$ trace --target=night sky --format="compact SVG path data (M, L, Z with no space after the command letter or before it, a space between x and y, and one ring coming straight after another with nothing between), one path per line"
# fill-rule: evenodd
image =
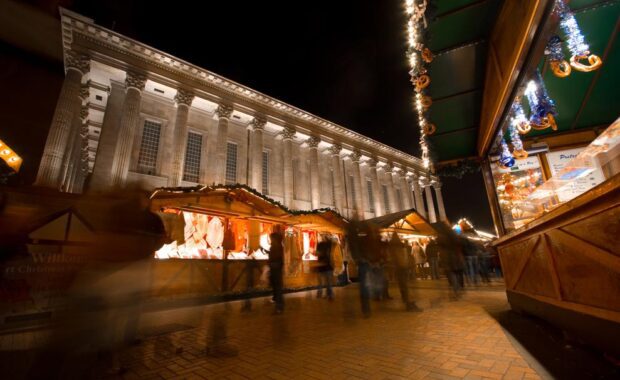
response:
M78 1L69 8L95 20L97 24L107 27L300 108L411 154L419 156L417 126L411 102L413 90L409 82L404 29L406 22L401 0L361 1L344 0L246 1L178 1L161 3L150 1ZM448 217L453 220L467 215L478 226L491 231L492 224L481 175L474 175L460 180L446 179L444 188Z

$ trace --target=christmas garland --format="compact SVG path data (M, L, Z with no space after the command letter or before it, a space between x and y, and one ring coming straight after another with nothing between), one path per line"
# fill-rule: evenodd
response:
M151 197L158 191L176 192L187 193L200 192L207 193L218 190L225 190L229 191L236 190L243 190L252 194L278 207L287 213L295 216L300 215L319 214L327 212L331 212L343 220L348 221L345 217L340 214L336 209L328 207L310 210L297 210L291 209L279 202L265 195L253 188L245 184L241 184L237 183L232 185L214 184L206 186L200 185L185 187L161 187L154 190ZM235 199L229 197L225 200L230 203Z

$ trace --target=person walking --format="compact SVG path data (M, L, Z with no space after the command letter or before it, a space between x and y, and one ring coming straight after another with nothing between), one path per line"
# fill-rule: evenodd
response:
M273 292L273 298L276 308L274 314L281 314L284 310L283 287L283 267L284 263L283 260L284 256L283 237L280 231L276 229L270 235L271 246L269 250L269 260L268 258L270 273L270 281Z
M459 239L463 247L463 251L465 258L465 262L466 266L465 269L467 278L470 285L478 285L479 281L478 280L479 265L478 256L478 246L469 239L461 236Z
M327 237L324 237L322 241L317 244L317 251L318 263L317 268L319 283L317 291L317 298L323 298L323 288L326 288L327 297L330 301L333 300L333 291L332 287L333 269L331 257L332 243Z
M349 224L347 228L347 242L349 253L356 265L358 270L358 275L360 302L362 313L365 318L370 317L370 304L369 300L370 296L369 282L370 270L370 266L368 258L368 245L370 241L370 235L369 226L362 225L355 217Z
M402 300L405 306L407 311L421 312L422 311L409 297L408 280L410 255L408 250L408 246L401 241L396 232L395 231L392 235L388 245L389 249L390 258L395 268L395 275L399 288Z
M414 241L412 247L412 255L415 261L416 271L416 279L422 279L424 274L424 264L426 261L426 257L424 251L422 247L418 242Z
M430 268L431 272L431 279L435 280L439 279L439 246L433 237L429 242L426 248L426 257L429 263Z
M439 226L440 232L437 241L439 248L439 265L445 270L449 284L452 290L451 299L456 299L460 298L463 288L463 279L464 259L462 253L462 249L458 238L449 227L441 225Z

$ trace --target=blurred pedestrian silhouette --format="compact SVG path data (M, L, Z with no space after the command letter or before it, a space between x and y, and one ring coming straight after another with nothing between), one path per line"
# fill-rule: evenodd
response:
M435 280L439 279L439 247L435 239L431 238L426 248L426 256L429 263L431 274L431 279Z
M458 237L449 227L441 223L435 226L439 233L437 241L439 248L439 261L440 265L445 271L452 291L451 296L452 299L458 299L462 294L464 286L463 279L464 261L461 244Z
M395 274L399 288L402 300L407 311L423 311L414 303L416 302L410 300L409 295L408 281L409 263L411 256L408 250L408 246L401 241L397 233L394 231L389 242L389 248L390 258L395 268Z
M317 298L322 298L323 294L323 288L326 288L327 297L329 300L333 300L333 291L332 287L333 275L333 270L331 254L332 246L331 240L327 237L323 237L322 241L318 243L316 253L317 251L317 268L319 283L317 291Z
M279 229L278 225L270 235L271 246L269 252L269 257L270 281L273 292L273 299L275 303L275 313L278 314L282 313L284 309L283 288L283 273L284 257L283 236Z
M238 349L228 342L228 321L230 314L230 304L226 302L214 305L211 314L207 335L206 354L213 357L232 357L238 355Z
M361 309L364 317L369 317L371 312L369 300L370 294L369 284L370 268L370 264L368 259L370 238L370 234L369 227L358 221L356 217L352 219L347 228L347 235L349 252L357 267Z

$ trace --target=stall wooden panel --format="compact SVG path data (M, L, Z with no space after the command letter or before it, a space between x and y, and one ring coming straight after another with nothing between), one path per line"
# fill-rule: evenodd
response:
M620 332L620 177L616 176L581 196L565 204L522 229L505 236L496 242L505 276L508 296L511 306L515 309L538 315L570 331L574 329L585 340L593 340L600 346L604 346L611 336L619 336ZM614 351L614 347L603 347L609 352Z

